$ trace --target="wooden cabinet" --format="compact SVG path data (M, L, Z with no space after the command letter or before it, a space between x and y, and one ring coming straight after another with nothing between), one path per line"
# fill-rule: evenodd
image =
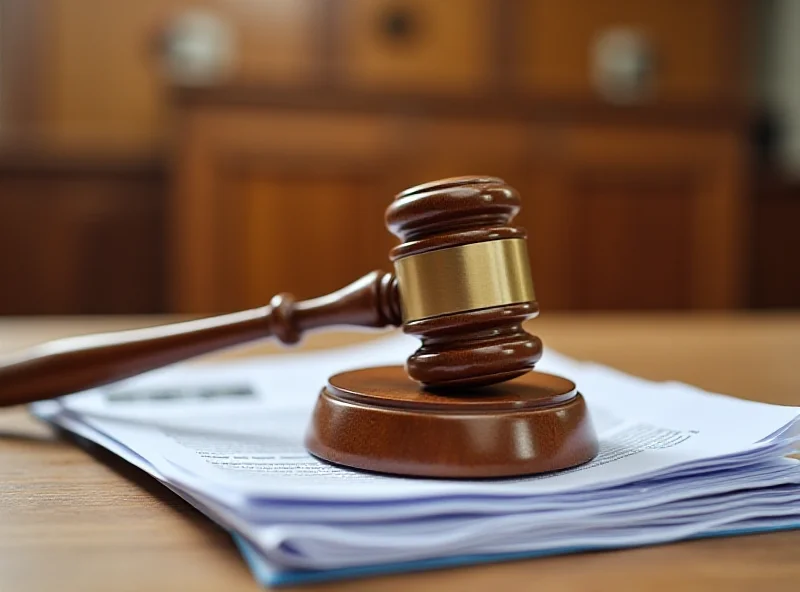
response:
M746 0L700 0L679 7L668 2L550 0L437 2L433 0L327 2L321 32L318 78L296 88L269 76L211 89L186 90L179 94L178 165L171 226L172 307L179 312L214 312L264 304L274 292L289 290L302 297L325 293L376 267L388 268L387 251L394 240L385 232L382 212L394 195L408 186L448 176L479 174L500 176L522 193L524 206L518 222L528 229L535 285L544 310L733 308L745 304L747 275L746 138L743 113Z
M332 291L374 269L391 269L387 253L397 241L385 228L384 212L394 195L408 186L436 178L480 171L523 180L528 133L512 121L426 120L398 117L390 113L357 114L271 109L245 111L229 108L192 110L187 117L172 210L172 308L184 312L216 312L261 305L277 292L288 291L303 299Z
M35 82L39 109L37 134L62 146L76 148L106 146L140 149L160 147L168 138L169 125L168 87L171 82L164 63L165 35L182 16L199 11L216 18L231 31L232 62L222 74L222 80L266 81L291 87L311 84L320 77L320 21L324 0L272 0L261 2L217 0L138 0L134 2L107 2L103 0L47 0L37 3L40 19L35 34L25 41L40 44L26 49L35 55L27 65L31 85ZM199 36L193 43L197 52L209 51Z
M301 299L327 293L371 270L384 267L391 240L382 223L388 197L398 184L391 171L404 159L401 129L394 118L360 114L338 115L291 111L242 111L234 109L192 111L186 121L184 149L180 155L175 198L172 205L171 243L172 247L171 302L173 310L204 313L262 305L278 292L289 291Z
M164 58L164 34L187 14L201 9L230 31L232 58L218 82L308 91L333 88L393 95L423 95L507 98L515 93L526 99L572 102L622 100L639 104L704 104L742 100L747 88L748 23L753 20L750 0L695 0L684 2L625 0L460 0L280 0L258 1L202 0L142 0L120 4L99 0L51 0L10 6L6 18L26 35L5 50L8 75L19 72L7 101L32 103L38 133L66 145L142 147L162 145L169 137L169 77ZM197 53L213 53L213 34L193 40ZM608 89L640 84L643 90L621 98ZM600 46L610 46L609 57L600 60ZM31 22L28 31L17 22L25 15Z
M655 309L730 308L745 305L746 255L746 159L740 137L727 131L654 129L601 125L566 126L540 133L552 150L539 152L540 156L531 166L526 207L519 219L530 232L531 258L542 308L595 309Z
M682 3L635 0L527 0L511 4L514 51L514 78L517 86L535 96L566 100L584 99L601 96L608 98L613 89L604 89L602 77L619 76L621 86L629 76L632 83L643 87L641 95L619 96L618 100L649 104L658 103L725 101L741 99L746 87L742 67L746 46L743 42L746 3L739 0L696 0Z
M401 116L384 107L366 114L355 111L284 108L268 105L261 108L205 105L188 110L173 221L173 308L188 312L226 311L265 303L274 293L286 290L304 298L328 292L373 269L389 267L387 253L394 241L384 228L383 213L393 196L407 186L448 176L479 173L500 176L521 192L524 206L517 222L528 230L531 260L538 297L545 310L730 308L743 305L746 292L744 142L734 128L595 123L543 122L527 111L480 117L439 113L434 116Z
M528 228L535 285L544 310L726 308L746 305L748 257L746 64L749 0L695 0L684 3L628 0L273 0L268 2L217 0L144 0L117 6L101 0L49 0L33 9L10 8L25 32L1 43L7 65L0 77L16 82L0 113L19 112L36 132L37 143L65 154L81 149L97 155L146 152L162 158L168 177L137 173L111 185L101 166L91 174L100 197L87 197L69 176L59 177L57 186L26 176L26 187L72 197L54 200L53 207L0 199L0 238L6 250L35 248L36 241L15 231L44 219L65 235L49 276L57 278L100 276L113 251L132 273L117 273L115 283L62 298L75 311L148 312L158 300L171 312L212 313L261 305L277 292L290 291L303 298L326 293L375 268L389 268L387 252L395 241L384 228L383 212L394 195L408 186L448 176L479 174L500 176L521 192L525 206L518 222ZM206 9L233 32L234 60L221 79L191 86L170 85L163 59L163 32L190 10ZM50 293L8 261L0 275L16 280L20 294ZM102 247L82 208L97 208L109 248ZM125 286L156 286L162 251L167 262L162 292L138 292ZM119 305L108 308L90 300L97 290L111 290ZM0 303L0 313L25 309L29 295ZM43 246L31 258L38 278L47 275ZM133 194L170 195L165 201L136 201ZM0 189L6 178L17 184L16 170L0 173ZM147 233L165 215L156 239ZM61 305L46 303L39 310L67 310Z
M40 155L23 157L2 155L0 159L0 315L130 314L162 312L165 306L163 274L165 177L162 165L148 159L74 158L70 161Z
M492 18L492 2L488 0L461 0L456 11L450 3L425 0L354 0L342 3L341 28L334 33L341 42L342 83L354 88L371 90L400 91L405 93L478 92L491 81L492 51L492 28L486 25Z

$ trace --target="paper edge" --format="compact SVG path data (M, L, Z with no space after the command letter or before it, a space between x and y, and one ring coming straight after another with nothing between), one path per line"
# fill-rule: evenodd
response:
M230 533L234 541L253 575L259 584L265 587L286 587L317 583L411 573L443 569L500 563L553 556L572 555L582 553L623 550L641 547L653 547L694 540L740 536L795 530L800 528L800 520L792 524L774 527L732 529L698 534L661 543L648 543L629 545L566 547L543 550L511 553L462 555L404 562L377 564L365 566L338 568L329 570L280 570L270 567L253 546L238 533Z

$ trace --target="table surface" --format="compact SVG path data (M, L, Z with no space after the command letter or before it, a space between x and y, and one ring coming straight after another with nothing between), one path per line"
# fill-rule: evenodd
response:
M1 409L0 414L0 590L144 590L239 591L259 589L227 534L152 479L104 451L85 450L31 418L24 409ZM549 346L571 356L601 362L647 378L681 380L709 390L777 404L800 405L800 314L688 315L544 315L528 326ZM631 550L599 552L351 581L302 588L306 590L472 590L496 586L500 589L582 590L593 589L707 590L713 588L732 590L797 590L800 583L800 531L676 543ZM165 317L135 318L56 318L0 319L0 353L60 336L157 324L173 320ZM311 335L301 347L313 349L373 338L362 333L330 332ZM268 353L279 355L287 350L271 344L262 344L214 358Z

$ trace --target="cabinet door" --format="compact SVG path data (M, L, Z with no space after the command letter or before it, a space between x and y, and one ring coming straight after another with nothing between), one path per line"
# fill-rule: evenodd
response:
M384 210L402 186L392 182L398 147L396 126L392 121L374 116L341 116L254 109L199 111L189 112L184 134L172 217L172 307L174 311L193 313L223 312L265 305L276 292L290 292L298 298L314 297L336 290L374 269L390 269L387 254L393 242L384 224Z
M158 63L167 56L155 54L167 50L161 35L170 30L176 20L196 9L208 10L233 31L236 51L229 69L223 75L226 81L262 83L291 87L316 82L320 67L317 43L325 0L271 0L267 1L193 0L138 0L134 2L108 2L104 0L49 0L45 2L33 2L42 16L42 30L33 44L42 67L39 77L42 133L62 144L82 146L93 145L139 149L159 146L165 139L169 114L164 87L165 70ZM201 26L195 33L213 57L213 38L205 40Z
M373 91L400 91L405 94L452 93L480 92L491 79L491 55L492 29L489 25L493 16L492 3L487 0L461 0L456 4L431 0L351 0L341 3L342 14L336 33L342 44L341 75L346 86Z
M602 97L616 101L683 103L726 102L743 97L742 73L745 66L748 5L744 0L694 0L684 3L632 0L528 0L511 4L515 64L514 75L519 87L539 96L557 99L587 99Z
M163 189L165 177L159 164L146 161L121 162L52 160L31 155L26 159L0 164L0 315L141 314L163 312L162 238L163 234Z
M323 295L342 287L373 269L388 269L389 233L384 227L383 215L390 198L378 172L365 169L363 164L331 165L320 160L309 171L296 167L274 167L271 163L256 161L246 167L226 172L222 185L226 196L216 203L214 268L215 272L214 309L227 311L264 305L273 294L286 291L300 299Z
M406 162L406 185L413 185L447 177L471 175L500 177L522 194L524 205L528 178L530 135L530 127L525 121L518 119L442 117L435 119L409 120L406 126L406 137L414 149Z
M520 217L530 233L532 263L542 309L654 309L729 308L743 305L746 261L743 255L745 243L743 189L744 157L740 139L732 132L647 131L587 126L561 129L542 129L536 135L540 146L531 168L529 204Z

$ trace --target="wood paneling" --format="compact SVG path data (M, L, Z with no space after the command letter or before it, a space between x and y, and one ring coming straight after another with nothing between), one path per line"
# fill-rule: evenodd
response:
M0 167L0 315L101 313L110 314L158 312L163 310L163 206L164 178L163 169L154 163L50 162L35 160L26 164L4 160Z
M203 592L263 592L227 532L118 457L91 447L74 446L57 438L25 409L3 411L0 421L0 590L18 592L90 592L164 590ZM301 592L420 592L640 590L651 592L707 592L711 590L794 592L800 579L800 530L744 536L721 537L606 552L580 553L416 573L303 585ZM578 359L592 360L650 380L678 380L715 392L778 405L800 406L800 381L796 352L800 350L800 315L543 315L528 326L548 347ZM113 331L181 320L173 317L145 318L0 321L0 355L50 339L90 332ZM358 332L334 332L312 334L298 347L302 351L369 343L370 337ZM210 359L215 362L233 357L276 356L288 350L278 343L270 342Z
M561 98L578 98L597 97L592 80L591 63L593 46L599 35L612 28L625 27L641 32L651 45L655 60L655 92L652 99L658 102L677 102L734 101L742 97L744 86L742 71L745 55L741 28L744 2L737 0L695 0L683 3L634 0L606 0L594 2L579 0L530 0L513 4L517 17L513 19L517 79L520 86L537 95Z
M231 310L266 302L274 292L291 289L306 297L340 287L371 268L388 266L382 211L396 192L414 184L448 176L470 174L501 176L521 192L524 207L516 222L528 230L535 286L543 309L628 309L732 308L746 303L745 155L741 139L734 130L680 130L602 125L542 124L510 113L504 118L397 116L385 111L363 116L345 111L303 110L207 105L190 108L184 131L178 193L173 202L173 310L184 312Z
M205 313L265 304L276 292L293 290L299 298L320 295L343 286L371 269L386 267L390 238L383 226L383 211L391 196L400 190L407 145L395 118L370 115L239 109L210 110L198 109L187 114L178 163L177 188L171 204L171 310Z
M632 129L598 126L568 126L536 130L537 159L530 174L529 200L519 219L529 229L532 261L538 296L544 309L632 309L723 308L742 306L746 301L747 265L743 263L746 242L745 159L740 139L733 133L719 133Z
M173 309L188 312L218 312L263 305L277 292L289 291L302 298L325 294L374 269L391 269L387 251L398 241L385 228L384 211L396 193L410 185L445 176L469 173L504 174L511 180L525 181L526 130L507 120L478 123L460 119L439 121L409 119L386 115L327 114L318 112L199 108L188 115L181 154L178 191L173 202Z
M41 31L42 10L38 3L27 0L0 0L0 131L7 136L29 132L40 112L42 95L40 87L42 82L38 68L39 54L42 42Z
M577 197L570 232L572 248L565 255L562 274L571 284L573 309L681 309L690 307L692 223L693 180L680 172L625 170L621 169L579 173L568 181L567 191Z
M461 0L456 4L431 0L146 0L118 3L101 0L2 0L24 26L4 27L5 60L16 65L9 75L24 87L14 109L30 112L38 125L37 134L48 141L69 146L151 148L169 140L172 122L169 104L170 90L159 61L159 35L175 16L193 8L210 11L233 28L236 48L234 66L227 83L265 86L282 92L319 93L321 88L418 96L516 97L520 102L533 98L577 103L600 102L591 85L589 48L596 34L610 26L627 25L640 29L651 41L657 58L656 103L722 106L737 102L743 87L743 24L746 20L746 0L697 0L679 8L670 3L623 0L584 3L577 0L531 0L521 1Z
M800 308L800 231L800 182L772 172L763 174L756 184L756 200L753 221L752 281L750 285L751 303L755 308Z
M162 73L159 57L159 36L172 19L188 9L206 9L234 28L237 55L231 76L235 81L259 80L288 85L306 84L318 76L320 25L317 18L322 0L272 0L268 2L217 0L138 0L134 2L109 2L102 0L44 0L46 37L43 46L45 135L60 143L70 145L115 145L148 147L166 140L169 129L167 90L169 83Z
M384 201L381 197L381 179L357 167L327 167L318 162L312 175L300 170L272 172L268 162L254 161L244 170L234 172L223 182L226 195L217 195L216 251L212 269L215 274L215 309L230 311L264 305L276 293L289 292L299 299L310 298L332 292L373 269L386 269L391 240L383 228Z
M467 175L488 175L501 177L524 195L527 184L527 170L529 166L530 127L527 121L513 118L474 118L441 116L428 118L408 118L404 127L404 136L413 148L404 172L402 188L445 177Z
M340 38L342 45L342 65L343 83L358 88L399 90L412 93L481 91L481 85L486 85L491 76L492 56L491 2L487 0L461 0L456 11L450 3L425 0L353 0L342 3Z
M452 175L485 174L501 176L521 192L525 204L519 222L529 230L535 284L544 309L671 308L725 308L744 304L747 258L746 158L743 146L745 111L740 93L746 0L697 0L680 7L668 2L545 0L510 1L362 0L175 0L111 3L100 0L39 0L28 7L11 0L0 2L16 6L27 31L37 31L25 44L32 83L22 87L13 109L39 125L35 135L43 145L73 151L158 153L160 146L175 145L175 188L164 206L150 197L167 191L164 173L110 173L105 165L89 170L6 169L3 178L4 247L23 251L24 266L5 258L2 277L13 278L19 288L6 297L6 310L154 309L165 299L173 311L205 313L263 304L275 291L292 290L302 298L332 290L375 266L388 267L386 251L393 240L384 229L381 212L394 194L410 185ZM235 28L238 52L230 80L207 89L168 88L158 65L159 34L174 16L190 8L210 9ZM603 102L592 87L589 49L597 33L613 26L630 26L644 33L657 55L655 99L623 108ZM160 239L166 244L168 294L161 293L156 274ZM169 209L164 233L151 242L146 238L161 222L161 206ZM27 36L16 30L1 46L14 46ZM33 236L34 219L45 227L43 240ZM20 68L5 71L23 81Z
M237 38L237 57L234 76L237 81L259 81L292 87L312 84L319 78L325 49L323 45L324 25L322 19L327 0L270 0L266 2L257 0L214 0L214 8L235 27Z

